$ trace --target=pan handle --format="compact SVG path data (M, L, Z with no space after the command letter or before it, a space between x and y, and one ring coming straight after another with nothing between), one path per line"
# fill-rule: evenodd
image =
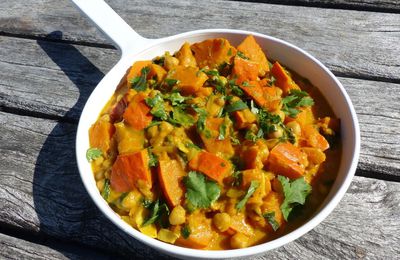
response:
M103 0L72 0L77 7L87 16L92 20L97 27L117 45L117 47L123 54L128 51L135 50L139 50L146 46L150 39L147 39L141 36L137 33Z

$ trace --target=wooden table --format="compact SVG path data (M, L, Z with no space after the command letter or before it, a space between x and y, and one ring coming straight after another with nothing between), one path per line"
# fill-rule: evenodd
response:
M67 258L144 258L157 259L167 257L140 243L121 231L103 216L90 199L81 182L76 165L74 145L77 124L83 105L96 85L118 59L119 55L108 40L67 0L9 0L0 2L0 247L0 258L62 259ZM156 38L196 29L215 28L227 28L251 30L283 39L305 49L329 67L343 84L351 97L359 118L362 138L361 157L352 185L334 212L316 228L301 238L257 259L345 259L367 258L400 259L400 39L400 5L398 0L286 0L282 1L266 0L261 3L215 0L211 1L113 0L110 4L137 32L146 37Z

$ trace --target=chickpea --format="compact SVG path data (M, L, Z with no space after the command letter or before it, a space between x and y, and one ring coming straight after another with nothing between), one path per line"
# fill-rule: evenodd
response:
M160 125L160 129L163 134L167 134L171 132L172 131L174 127L169 123L164 121L162 121Z
M102 192L104 188L105 181L106 180L102 179L98 181L97 180L96 185L97 187L100 192Z
M286 124L286 126L290 129L291 129L294 134L298 136L302 135L301 134L301 127L299 123L295 121L292 121Z
M174 207L169 216L169 221L171 225L179 225L185 223L186 218L185 215L186 214L185 210L182 206L178 205L179 206Z
M167 70L171 70L171 69L179 64L179 60L176 58L169 55L165 55L164 66Z
M213 223L218 230L222 232L226 231L230 226L231 222L231 218L229 214L225 213L217 213L213 218Z
M279 138L283 136L283 131L280 127L278 128L277 129L277 130L268 134L268 137L271 138L275 139Z
M149 128L148 128L147 132L150 138L153 138L158 135L158 127L159 126L155 125L153 126Z
M247 246L249 241L249 238L243 234L241 233L237 233L230 238L230 243L231 247L236 249L241 248L243 248Z

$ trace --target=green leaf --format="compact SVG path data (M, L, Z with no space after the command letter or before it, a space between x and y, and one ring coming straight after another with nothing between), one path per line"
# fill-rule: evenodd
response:
M194 171L190 171L184 181L186 188L186 197L190 203L194 208L206 208L210 207L212 203L216 201L219 197L221 192L219 187L217 183L212 181L207 180L203 174Z
M183 97L179 92L174 92L169 95L165 96L165 99L170 100L173 107L174 106L184 103L183 102L188 98Z
M286 221L288 220L288 217L293 208L297 205L304 205L305 201L307 197L312 191L312 187L305 181L303 177L299 178L295 180L291 181L286 177L279 175L278 178L282 186L285 199L284 200L280 208Z
M152 201L148 199L143 197L141 201L143 206L148 209L152 206Z
M263 109L259 109L258 116L259 124L261 128L265 134L269 134L269 133L277 131L277 127L282 123L280 118L279 115L274 115Z
M101 150L98 148L89 148L86 153L86 160L87 158L88 162L91 162L97 158L100 158L98 157L102 156L102 150Z
M207 116L207 112L206 110L201 108L193 107L193 108L196 112L198 114L198 118L196 126L199 133L205 130L205 123Z
M236 55L243 59L249 60L250 59L246 56L245 56L243 52L239 51L238 50Z
M173 110L173 123L176 123L186 127L194 124L195 120L191 115L186 112L180 107L175 107Z
M275 232L280 227L278 222L276 220L275 216L275 212L273 211L271 212L267 212L263 214L263 217L266 219L273 229Z
M131 82L131 88L135 89L137 91L144 91L147 89L146 82L147 76L150 71L150 66L149 68L148 66L141 69L141 75L134 78Z
M173 79L169 79L167 78L164 80L166 84L170 87L172 87L178 84L179 82L179 80Z
M110 193L110 181L109 179L105 179L104 188L103 186L103 191L101 193L102 197L107 201L109 197Z
M219 72L217 71L219 70L213 69L212 70L208 70L204 71L207 75L212 76L220 76Z
M255 142L259 139L263 138L264 134L263 130L260 128L256 134L250 130L247 131L245 135L245 139L249 140L253 142Z
M187 148L192 148L197 150L201 150L202 149L198 146L192 143L187 142L185 145Z
M191 232L191 231L188 225L186 225L181 229L181 233L183 237L184 238L186 239L190 236Z
M149 217L142 225L142 227L152 224L161 219L162 215L169 215L169 210L168 206L164 203L160 203L162 202L158 199L154 202L153 202L149 208L151 211L151 213Z
M152 108L150 112L150 113L156 117L160 118L162 120L167 120L168 118L168 114L165 110L165 106L164 101L161 95L162 94L157 94L155 97L151 98L146 98L145 100L146 104L150 106Z
M235 112L233 111L243 110L249 107L247 105L244 101L241 100L239 100L235 102L227 106L226 105L225 111L228 113Z
M226 136L227 124L227 120L226 117L219 127L219 136L218 134L217 140L224 140Z
M149 146L148 150L149 160L148 165L149 163L149 167L156 167L158 163L158 159L156 155L151 152L151 148Z
M239 210L240 210L244 207L248 200L253 194L255 192L259 185L259 182L254 180L251 182L246 194L245 195L236 205L236 209Z
M291 116L289 117L295 118L300 112L299 107L303 107L310 106L314 105L314 100L310 97L309 96L307 92L299 90L291 90L288 96L284 97L282 100L282 111L284 111L286 115Z

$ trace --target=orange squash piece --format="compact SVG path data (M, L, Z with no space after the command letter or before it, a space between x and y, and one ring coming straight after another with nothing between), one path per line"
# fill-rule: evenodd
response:
M234 59L234 65L232 71L232 75L236 76L236 83L240 85L241 84L245 81L253 81L257 79L259 70L259 63L248 60L243 59L237 56Z
M157 82L161 82L165 77L167 74L166 70L161 66L156 64L151 64L150 67L150 71L148 77L149 79L156 78Z
M261 207L262 214L263 213L274 212L275 214L275 219L281 228L285 225L286 221L285 221L281 210L280 207L284 200L283 194L277 192L271 191L270 191L264 200L264 204ZM267 224L268 230L268 231L273 232L274 232L271 226Z
M115 131L115 127L110 122L103 120L99 119L90 127L89 132L89 137L90 147L98 148L102 150L103 154L105 154L109 151L111 143L111 139Z
M252 61L259 63L259 76L264 76L268 71L269 73L269 67L267 58L265 54L255 39L254 36L250 35L249 34L237 48L237 50L241 52Z
M229 137L229 129L226 130L226 138L223 140L217 140L217 138L219 134L219 128L222 123L223 123L224 119L222 118L208 118L207 117L205 127L206 125L206 130L210 131L210 136L209 136L204 132L200 133L200 136L205 146L206 150L215 154L222 154L229 157L233 155L234 154L234 150L231 141Z
M215 236L215 234L211 227L211 220L206 218L204 214L198 211L193 213L189 215L187 220L190 231L191 231L189 237L186 239L181 236L177 241L179 244L187 247L199 249L207 247Z
M235 119L235 127L239 129L242 129L247 127L253 123L257 120L256 116L248 109L243 109L245 110L235 111L232 114Z
M137 93L133 98L126 109L123 115L124 120L126 120L132 127L133 128L137 130L142 130L145 128L150 124L152 120L152 116L150 113L151 108L145 103L145 98L146 96L142 93Z
M177 160L159 160L158 173L158 178L165 197L168 203L172 208L180 204L184 195L184 190L183 186L181 182L182 178L186 175L185 171Z
M128 154L119 155L113 165L112 169L110 182L113 189L118 192L126 192L131 190L135 188L135 184L139 181L141 181L150 188L152 187L152 182L151 173L148 165L149 163L149 157L147 148L140 151Z
M295 179L303 176L305 169L304 163L305 165L306 155L298 148L290 143L280 143L274 147L270 152L268 159L268 164L269 170L277 174L286 176L291 179Z
M266 100L264 96L264 91L262 86L261 86L259 81L248 81L250 82L245 81L240 85L239 86L244 92L256 102L259 106L263 107L267 101Z
M282 89L283 93L286 95L291 91L289 90L295 89L300 90L300 87L295 83L291 77L280 64L279 62L275 62L272 67L271 71L276 80L275 84Z
M329 148L329 144L328 142L323 135L321 135L317 129L312 125L303 125L302 128L302 136L306 141L308 145L312 147L321 149L323 151L327 150Z
M228 176L231 169L229 162L214 154L204 151L198 153L193 159L189 161L189 165L190 169L202 172L210 178L216 181L221 184L223 183L223 179Z
M197 63L195 58L190 47L190 44L187 42L185 42L182 46L180 50L177 53L176 51L175 57L179 60L179 64L183 66L190 67L197 67Z
M177 86L184 95L190 95L195 94L203 88L203 85L208 78L206 74L198 70L198 68L192 67L187 67L179 65L174 68L170 70L167 77L171 79L175 79L179 82Z
M127 76L127 86L130 87L131 85L131 81L136 77L141 75L141 71L144 67L149 66L153 63L152 62L151 60L145 60L141 61L136 61L131 67Z
M202 42L193 44L191 47L198 65L201 69L205 66L209 66L209 68L216 68L220 65L224 63L231 63L231 58L236 55L236 49L232 46L230 44L228 40L221 38L215 39L209 39Z

